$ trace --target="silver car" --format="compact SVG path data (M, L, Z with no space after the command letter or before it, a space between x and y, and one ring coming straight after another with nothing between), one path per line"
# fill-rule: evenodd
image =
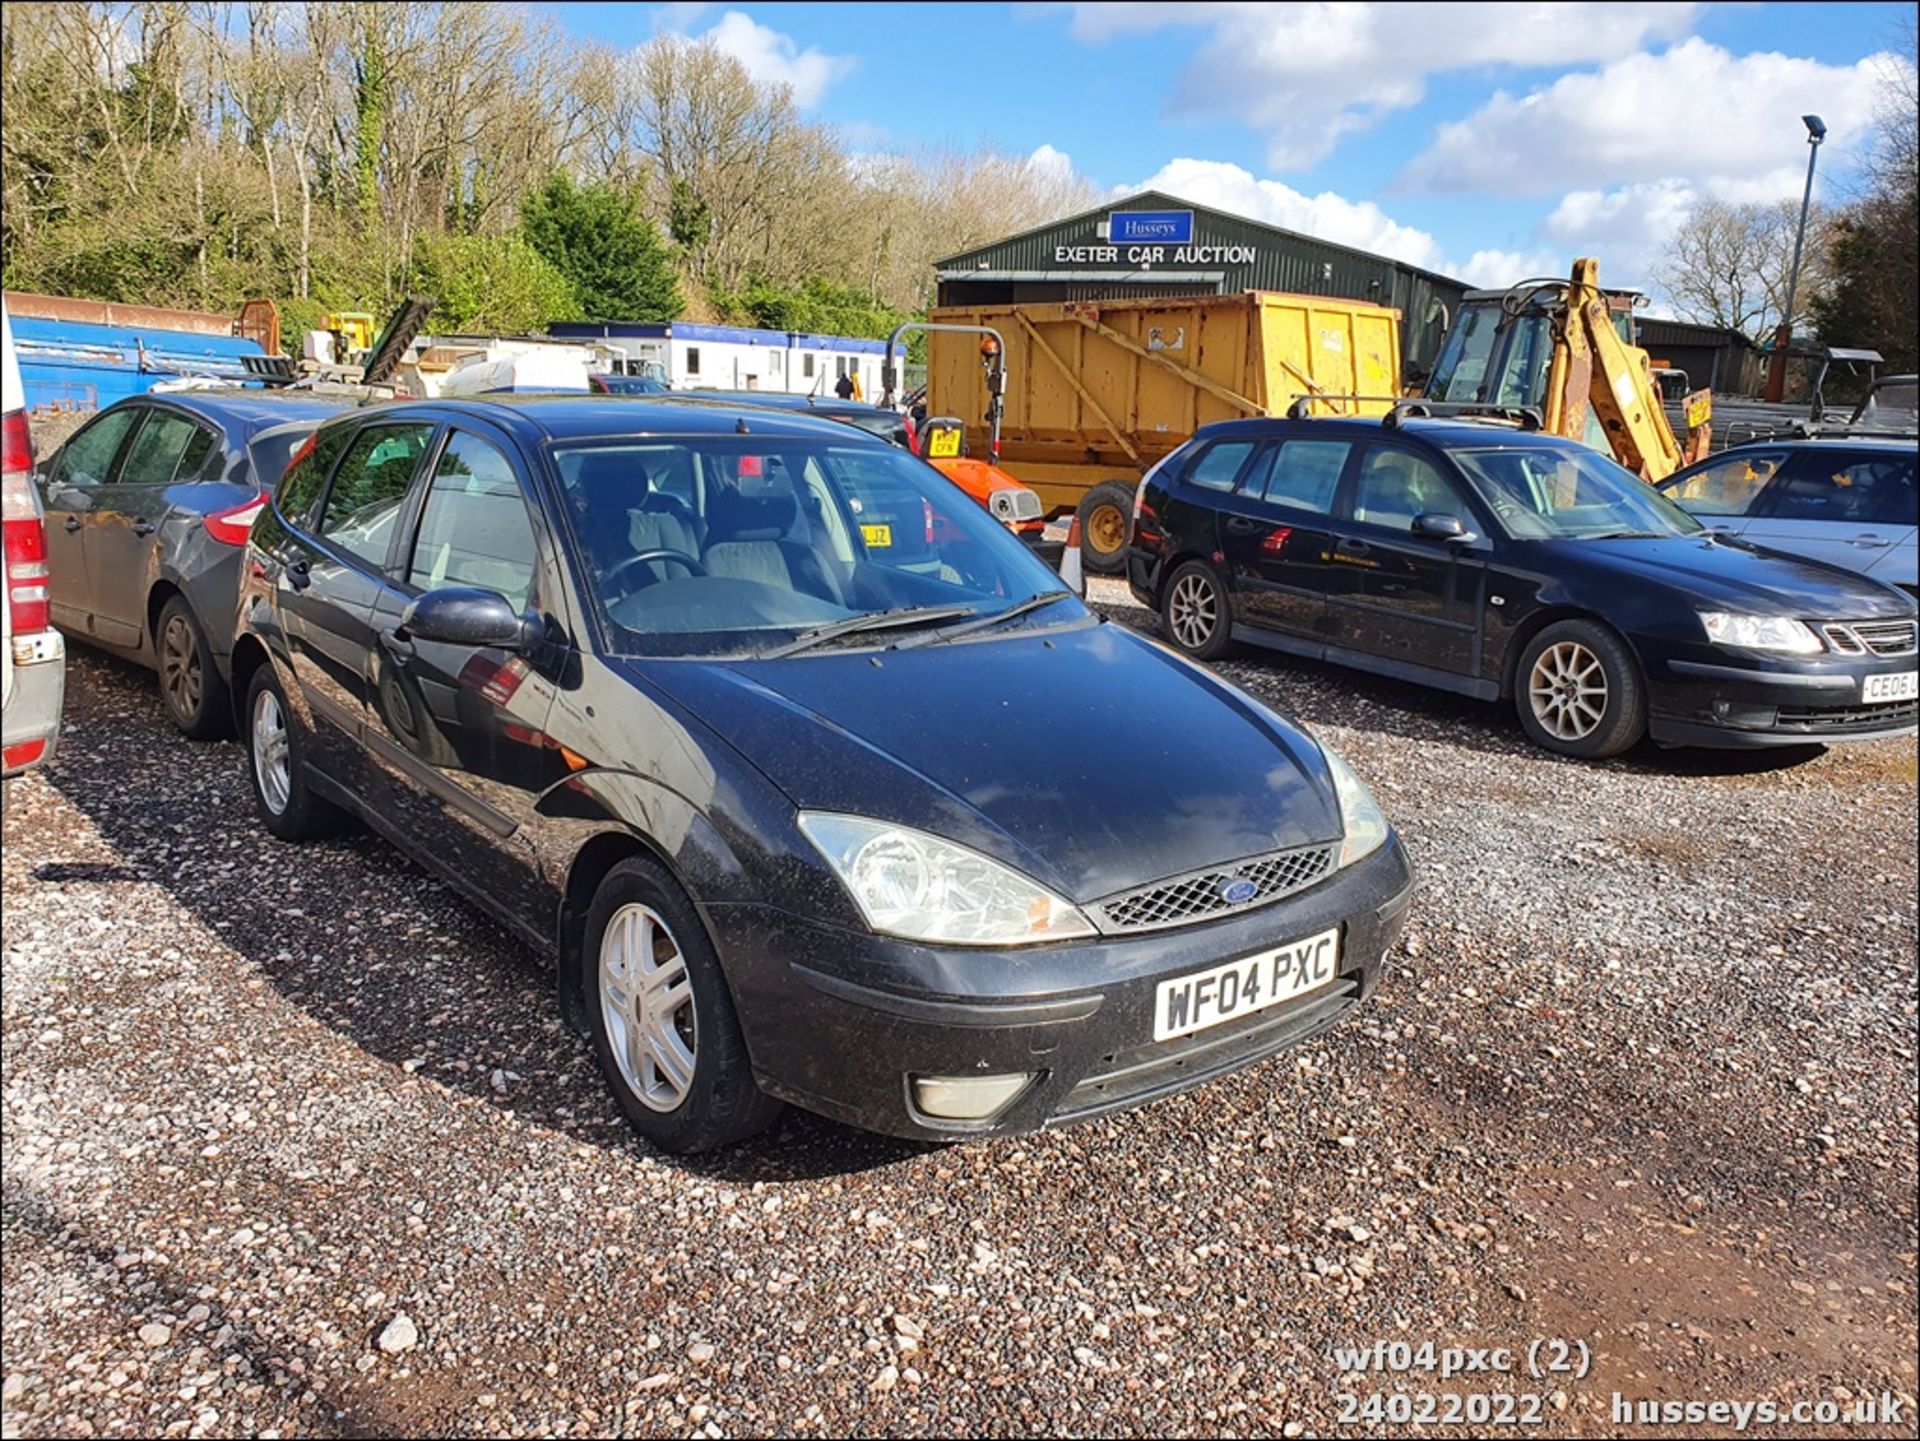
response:
M292 453L320 421L355 402L347 398L292 392L234 389L134 396L105 409L40 465L38 478L47 521L53 622L70 636L135 660L158 672L162 702L172 723L190 737L207 738L227 733L232 720L227 684L242 550L265 491L277 484Z
M1659 488L1711 529L1738 536L1755 545L1849 569L1915 594L1917 585L1916 516L1916 463L1920 446L1913 437L1855 435L1847 438L1781 440L1740 445L1673 475Z

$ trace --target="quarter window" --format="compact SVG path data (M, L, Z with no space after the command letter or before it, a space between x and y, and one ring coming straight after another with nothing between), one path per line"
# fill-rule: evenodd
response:
M1390 447L1370 447L1362 462L1353 500L1353 520L1402 531L1410 530L1417 515L1427 513L1448 513L1466 521L1469 513L1452 486L1434 465L1412 452Z
M56 458L50 476L53 482L81 486L93 486L106 482L114 458L132 426L145 408L128 407L120 410L109 410L73 436Z
M1223 441L1212 444L1194 461L1186 476L1188 483L1202 488L1224 492L1232 490L1239 472L1254 448L1253 441Z
M516 609L524 609L532 592L537 558L534 532L518 480L503 453L483 439L456 431L450 437L437 464L425 502L407 580L422 591L453 585L478 587L504 595Z
M1320 514L1330 514L1339 482L1352 448L1349 442L1314 440L1290 440L1268 448L1255 465L1246 485L1247 492L1261 495L1268 504Z
M432 433L432 425L371 426L357 434L333 476L320 532L336 547L376 567L385 564L390 538L416 467Z
M351 433L345 429L317 431L312 447L286 467L274 503L283 517L296 524L304 524L310 521L314 507L334 461L338 458Z
M1728 455L1703 467L1677 484L1663 489L1663 494L1697 516L1730 518L1747 516L1759 494L1778 472L1784 458L1781 452L1744 455Z

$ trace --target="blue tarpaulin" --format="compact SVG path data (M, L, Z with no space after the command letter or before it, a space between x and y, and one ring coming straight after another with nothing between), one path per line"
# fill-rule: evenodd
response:
M257 384L246 370L240 357L266 354L256 340L235 336L218 336L146 327L133 328L29 317L13 317L11 325L29 409L97 410L133 394L145 393L162 381L188 376L208 376L233 382Z

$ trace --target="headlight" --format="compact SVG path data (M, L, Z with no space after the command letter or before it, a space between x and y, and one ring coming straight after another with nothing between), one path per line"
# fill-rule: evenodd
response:
M1339 867L1351 865L1381 847L1389 836L1389 825L1370 791L1333 748L1322 743L1322 751L1329 765L1340 807L1344 836L1339 859Z
M1092 936L1097 931L1076 907L1003 864L946 840L908 828L854 816L801 812L797 824L845 884L870 926L878 932L926 942L957 945L1015 945Z
M995 517L1005 521L1023 521L1039 517L1042 512L1042 506L1037 493L1022 487L1002 487L991 492L989 496L989 510Z
M1779 651L1799 655L1819 654L1823 649L1822 641L1809 627L1799 620L1775 616L1751 616L1720 612L1700 612L1699 616L1709 640L1715 643L1757 650Z

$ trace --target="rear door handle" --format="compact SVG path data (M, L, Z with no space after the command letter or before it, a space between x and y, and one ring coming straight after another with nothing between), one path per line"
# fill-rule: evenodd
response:
M136 536L143 537L150 536L156 531L157 527L153 522L144 520L134 521L132 531Z
M1357 556L1365 556L1371 553L1371 547L1367 542L1346 538L1339 538L1336 542L1335 548L1339 553Z
M82 523L78 517L69 514L64 521L64 529L70 533L79 531L82 527Z
M1872 534L1856 536L1852 538L1850 543L1856 546L1864 548L1884 548L1890 546L1892 542Z

